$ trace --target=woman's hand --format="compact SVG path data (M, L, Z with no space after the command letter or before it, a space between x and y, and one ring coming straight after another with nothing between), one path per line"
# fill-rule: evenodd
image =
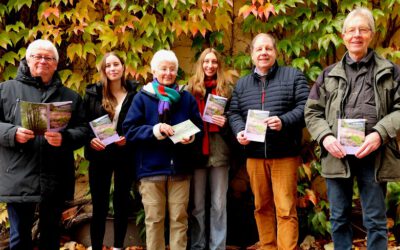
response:
M114 143L119 146L123 146L126 145L126 138L124 136L120 136L119 140L115 141Z
M101 151L105 149L105 145L101 142L101 140L96 137L97 138L94 138L92 139L90 144L91 148L92 148L97 151Z
M225 116L221 115L213 115L212 118L212 122L218 126L220 127L224 127L226 123L227 120Z
M184 144L188 144L194 141L194 135L191 135L193 136L183 138L180 142L180 143Z
M174 135L174 131L172 127L172 126L169 125L165 123L161 123L159 129L161 134L166 136L170 136Z

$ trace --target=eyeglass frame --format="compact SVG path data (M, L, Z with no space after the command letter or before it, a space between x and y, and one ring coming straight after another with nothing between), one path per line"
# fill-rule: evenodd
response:
M33 54L29 56L31 57L31 58L38 62L39 62L43 59L44 61L49 63L50 62L56 61L56 58L55 57L51 57L40 55L35 55Z
M352 36L356 35L356 34L358 30L358 34L363 35L365 35L372 31L371 28L367 27L350 27L352 28L348 28L345 32L345 34L351 35Z

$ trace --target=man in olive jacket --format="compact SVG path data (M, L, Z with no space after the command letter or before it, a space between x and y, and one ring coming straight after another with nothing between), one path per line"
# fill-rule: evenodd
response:
M59 223L64 201L73 197L74 177L74 161L73 150L83 146L88 129L83 122L82 99L77 93L63 86L57 73L58 53L54 45L46 40L36 40L29 45L26 52L26 58L20 62L16 79L0 83L0 202L6 202L10 224L10 248L27 250L32 249L31 231L36 207L39 206L39 215L40 249L59 249L60 239ZM35 134L32 130L21 127L20 101L43 103L66 101L72 101L72 113L67 127L58 132L46 132L42 135Z
M342 34L347 51L341 61L326 68L318 78L311 91L305 109L305 118L307 127L312 136L321 146L322 175L326 177L330 207L330 219L332 226L332 235L335 249L351 249L352 245L351 214L354 176L357 179L358 186L360 193L363 216L363 223L367 230L367 249L387 249L386 209L385 204L385 181L394 181L400 179L400 153L396 138L400 133L400 72L399 67L377 55L373 50L368 48L375 31L374 20L371 12L365 8L358 8L349 13L344 22ZM355 153L349 153L337 139L339 119L365 119L365 140Z

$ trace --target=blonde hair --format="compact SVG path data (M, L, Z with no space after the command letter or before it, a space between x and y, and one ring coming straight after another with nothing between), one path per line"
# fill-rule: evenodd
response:
M127 89L126 83L125 80L125 65L123 59L114 52L110 52L105 54L100 64L100 69L99 69L101 76L101 81L103 85L102 92L103 96L102 97L102 104L103 108L107 111L112 120L115 114L115 109L117 105L117 100L111 91L111 87L108 79L105 72L106 66L106 59L110 56L114 56L118 58L121 63L123 67L123 71L121 79L121 86Z
M203 67L204 60L208 53L212 53L217 57L218 68L216 73L217 79L216 77L217 84L216 89L217 95L223 96L230 99L232 90L231 86L232 84L231 79L224 71L224 64L221 56L215 49L211 48L206 48L201 54L199 58L196 63L195 74L189 79L188 90L191 93L196 97L205 97L206 90L204 82L205 76L204 72Z

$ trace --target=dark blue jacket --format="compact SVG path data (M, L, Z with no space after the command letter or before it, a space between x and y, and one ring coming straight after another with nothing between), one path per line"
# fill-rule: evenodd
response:
M185 145L180 143L174 144L168 137L162 140L158 140L153 133L153 126L159 123L158 110L158 100L153 91L151 84L147 84L134 98L132 104L123 123L123 129L127 142L135 144L135 158L137 179L150 176L163 175L169 175L191 174L193 169L193 155L196 150L202 150L198 146L201 139L201 132L195 135L195 142ZM174 125L189 119L202 131L202 122L196 102L193 96L188 91L180 91L181 97L179 102L171 105L171 121L170 125Z
M265 84L262 83L259 75L254 72L246 76L239 79L233 92L232 98L228 113L229 123L235 135L239 132L245 129L247 114L249 109L253 109L270 111L269 116L278 116L282 122L282 129L278 131L267 129L266 138L265 143L255 142L250 142L245 148L247 157L256 158L280 158L298 155L301 147L302 129L305 125L303 111L308 96L309 88L305 76L299 71L290 67L281 67L275 64L270 70L267 76ZM262 91L263 87L265 91L264 105L262 105Z

